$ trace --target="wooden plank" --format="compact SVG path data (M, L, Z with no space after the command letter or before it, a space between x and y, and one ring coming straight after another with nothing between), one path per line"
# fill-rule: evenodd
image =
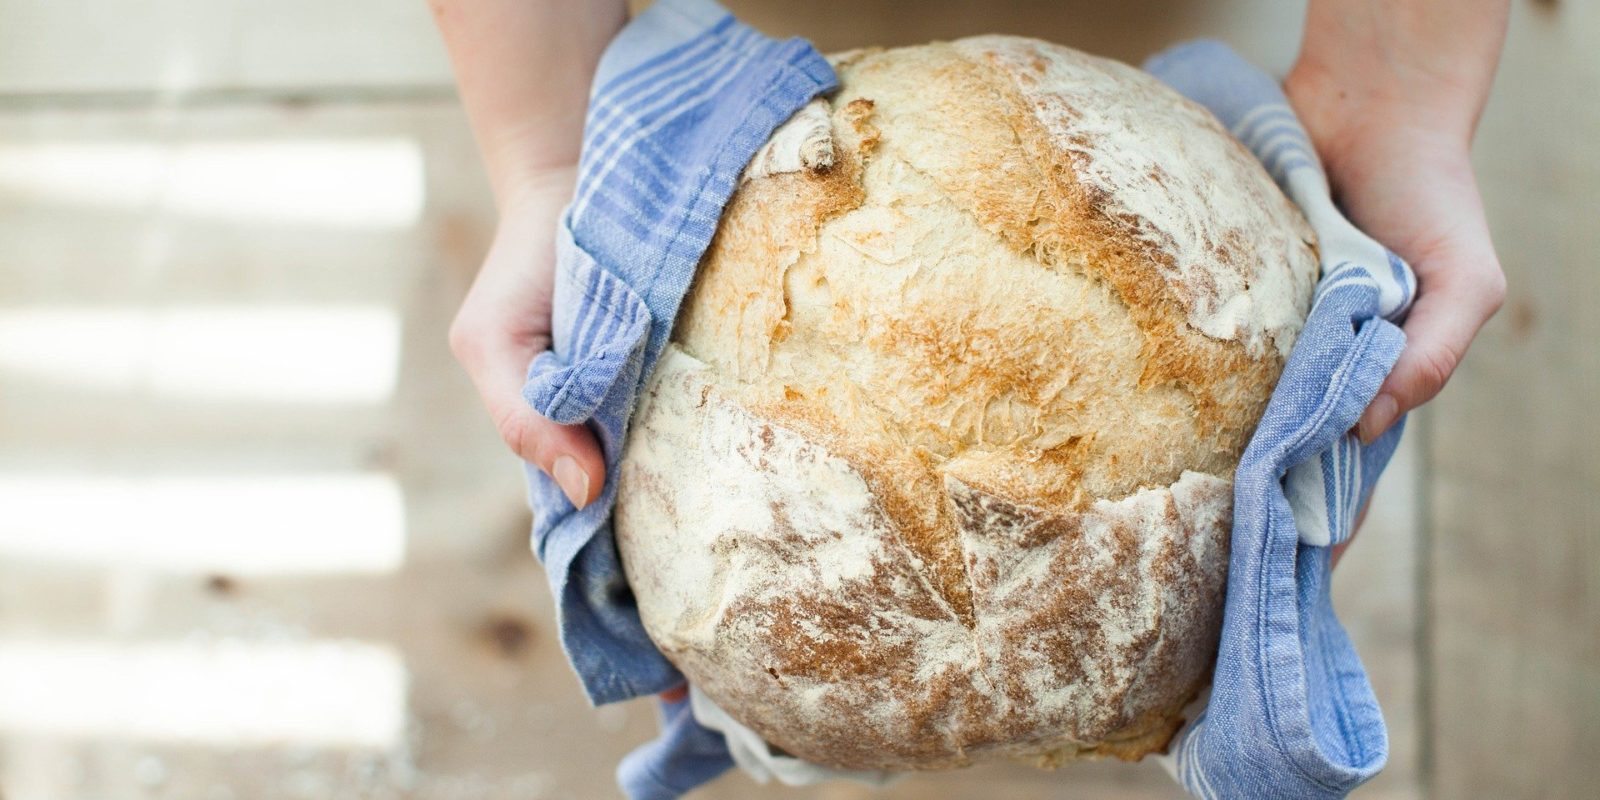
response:
M312 93L325 88L424 86L450 89L450 71L426 3L421 0L349 0L333 3L304 0L209 2L198 0L102 3L91 0L31 0L6 4L6 24L0 27L0 95L155 93L171 97L196 92L262 90Z
M299 107L272 104L170 111L108 108L0 112L0 327L11 325L0 353L0 474L131 476L375 471L396 473L404 486L411 523L410 552L480 552L479 530L500 531L525 505L517 465L501 443L446 344L445 330L486 246L495 216L465 121L453 101ZM239 376L261 367L245 360L261 357L302 385L340 377L298 370L292 358L324 350L298 330L271 330L275 311L292 327L297 313L376 318L383 329L326 366L366 369L365 357L389 362L389 377L349 397L302 397L250 396L250 391L192 392L159 380L160 369L121 361L161 350L93 339L79 327L68 342L15 322L29 315L106 321L113 335L144 316L210 314L244 337L245 353L216 351L204 342L176 342L213 362L185 364L184 375L203 378L209 369ZM416 196L396 207L389 171L411 175L401 188ZM297 211L308 202L332 204L327 219L307 219ZM346 174L355 184L330 199L326 177ZM261 164L304 157L307 166L263 171Z
M596 711L589 708L569 671L553 629L548 591L519 530L489 531L500 547L494 558L437 559L387 575L364 578L241 578L221 585L202 576L127 576L100 582L89 575L0 564L0 649L21 642L46 651L63 643L90 643L120 656L164 648L189 652L266 645L287 656L341 647L391 649L402 661L407 681L399 741L351 746L329 743L231 741L226 735L170 740L119 735L115 729L85 736L44 736L0 730L0 794L11 800L150 796L180 798L418 798L444 800L479 797L584 799L616 797L611 769L619 758L655 731L655 713L645 700ZM235 704L194 713L249 720L256 699L242 693Z
M1481 126L1476 157L1494 234L1511 289L1506 308L1487 329L1433 411L1430 455L1435 483L1431 495L1431 714L1433 790L1438 797L1546 798L1592 796L1600 779L1593 743L1600 738L1600 428L1595 423L1593 399L1600 390L1600 319L1593 307L1600 290L1593 254L1600 250L1600 161L1593 150L1600 137L1600 10L1590 3L1517 4L1497 87Z

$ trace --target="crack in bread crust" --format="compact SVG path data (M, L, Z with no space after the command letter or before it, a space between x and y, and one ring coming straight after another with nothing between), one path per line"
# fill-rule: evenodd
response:
M615 529L647 628L658 645L702 690L774 745L814 762L853 769L939 769L997 757L1030 758L1047 765L1083 755L1136 756L1162 745L1176 725L1177 713L1203 684L1219 628L1231 486L1226 479L1190 472L1170 487L1094 504L1085 511L1053 511L1005 500L947 477L940 493L956 525L975 600L971 623L959 619L928 585L913 554L891 532L894 525L857 465L780 423L757 416L710 382L715 373L672 345L649 388L628 447Z
M834 160L829 170L777 173L746 181L729 203L626 444L615 531L648 630L666 655L723 708L782 749L823 764L853 768L934 769L992 757L1023 757L1048 765L1089 754L1134 758L1165 746L1184 705L1206 680L1219 625L1233 469L1267 401L1308 305L1317 262L1308 227L1257 164L1207 114L1138 71L1052 45L1011 37L983 37L915 48L855 51L835 60L842 87L830 100Z

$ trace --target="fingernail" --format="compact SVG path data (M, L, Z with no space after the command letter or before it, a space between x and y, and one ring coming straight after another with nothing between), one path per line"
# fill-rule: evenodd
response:
M1398 405L1393 396L1386 393L1380 393L1369 406L1357 424L1358 437L1363 445L1369 445L1392 425L1397 414Z
M574 507L580 509L586 505L589 491L589 478L573 457L564 455L557 458L553 465L552 473L555 480Z

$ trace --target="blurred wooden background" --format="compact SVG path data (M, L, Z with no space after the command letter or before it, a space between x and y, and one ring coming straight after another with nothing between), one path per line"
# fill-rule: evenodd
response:
M615 760L654 731L647 702L589 710L559 653L542 576L525 545L527 520L516 464L502 451L444 344L444 329L492 232L493 212L439 44L422 1L0 0L0 797L33 798L612 797ZM1479 134L1476 158L1511 295L1447 391L1413 426L1359 541L1338 571L1336 599L1370 669L1391 726L1391 765L1362 797L1592 798L1600 777L1600 431L1590 407L1600 387L1600 67L1600 8L1575 0L1518 0L1500 77ZM989 31L1031 34L1133 62L1178 38L1215 35L1280 73L1295 55L1304 4L1271 0L929 2L739 0L728 5L767 33L807 35L825 49L917 42ZM1050 774L1000 765L907 780L876 796L892 798L1172 798L1180 794L1153 765L1090 764ZM840 800L872 796L857 787L763 788L732 774L697 797Z

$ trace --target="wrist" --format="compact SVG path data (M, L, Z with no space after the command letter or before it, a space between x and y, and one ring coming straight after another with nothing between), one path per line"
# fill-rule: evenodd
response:
M1347 77L1303 60L1296 63L1284 80L1283 89L1329 172L1336 175L1345 171L1351 161L1369 161L1379 157L1387 163L1424 162L1440 167L1469 166L1474 117L1467 104L1452 104L1448 98L1416 100L1382 88L1361 85Z
M1313 0L1309 5L1300 53L1283 86L1314 137L1320 132L1355 132L1367 127L1396 128L1422 133L1440 147L1467 150L1489 91L1505 30L1508 0Z
M1479 93L1470 87L1453 85L1447 81L1409 81L1397 78L1389 69L1374 69L1356 65L1341 67L1302 57L1292 66L1282 85L1299 113L1302 102L1313 116L1321 116L1324 128L1335 122L1344 127L1358 127L1368 122L1402 126L1408 130L1420 130L1452 142L1470 143L1481 104Z
M494 184L497 209L502 220L511 217L523 217L534 211L546 213L553 207L558 208L569 201L574 190L578 166L575 162L562 164L524 165L517 168L497 172L491 179Z

